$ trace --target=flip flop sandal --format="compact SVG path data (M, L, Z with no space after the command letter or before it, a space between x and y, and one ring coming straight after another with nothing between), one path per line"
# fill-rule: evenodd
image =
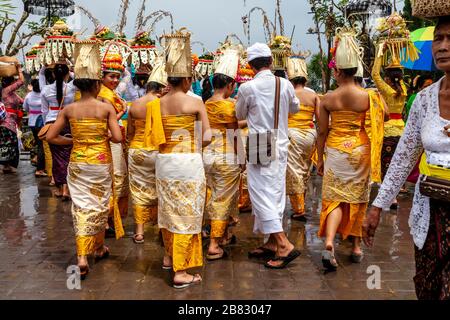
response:
M62 197L62 201L65 202L71 201L71 197L68 195L63 195Z
M40 174L35 173L35 177L39 178L43 177L47 177L49 176L45 173L38 173Z
M81 280L85 280L89 272L89 266L82 266L84 267L79 267L80 269L80 278Z
M322 253L322 262L324 267L328 270L336 270L338 266L338 265L333 252L329 250L323 250Z
M235 235L232 235L232 237L221 243L222 246L233 245L237 243L237 239Z
M248 252L248 257L251 258L270 258L275 256L276 252L271 250L264 247L259 247L254 250L250 252ZM261 250L263 252L254 252L257 250Z
M187 283L175 283L174 281L173 287L176 289L181 289L186 288L192 285L198 284L202 282L202 280L200 277L199 280L195 281L196 277L196 276L200 276L196 274L197 275L193 275L193 278L191 282Z
M144 239L144 234L134 234L133 239L134 243L137 244L144 244L145 240ZM139 236L142 236L142 240L137 240L138 235Z
M162 267L163 270L172 270L173 266L167 266L163 264Z
M96 262L102 260L107 259L110 255L110 253L109 248L106 248L105 252L101 255L97 255L95 256L95 260Z
M231 227L237 226L238 222L239 224L239 219L235 218L237 219L233 218L231 218L230 217L228 226Z
M305 215L300 215L292 214L291 216L291 220L293 220L303 222L307 222L307 217L306 219Z
M361 263L361 262L363 258L363 253L360 254L352 253L350 257L351 262L357 264Z
M226 251L221 252L223 253L213 254L209 254L209 252L206 256L207 260L210 261L219 260L227 257L228 255Z
M282 269L286 268L287 265L301 255L300 251L293 249L289 254L288 256L284 257L276 257L271 259L270 261L281 261L283 262L279 265L275 266L271 265L267 262L263 265L267 268L272 269Z

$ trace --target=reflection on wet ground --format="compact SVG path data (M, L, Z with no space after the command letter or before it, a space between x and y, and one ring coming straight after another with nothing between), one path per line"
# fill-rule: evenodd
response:
M163 250L159 243L157 229L149 226L146 230L145 245L135 245L131 238L133 231L133 219L129 217L125 222L128 237L120 240L106 239L113 255L107 260L97 263L90 261L91 271L86 281L81 282L81 290L67 290L67 266L76 264L75 247L70 209L71 204L62 202L54 197L46 179L35 180L33 167L22 161L18 175L0 175L0 299L239 299L416 299L412 279L414 275L413 243L409 231L407 222L413 193L401 196L398 212L384 212L374 248L365 250L365 258L358 266L349 261L351 246L348 241L339 241L336 247L336 254L340 266L337 272L324 273L321 262L322 239L317 237L320 208L320 179L314 177L310 184L307 197L308 219L307 224L289 220L290 210L287 206L285 225L290 238L303 254L285 270L268 270L264 268L263 261L249 260L246 255L249 250L261 244L262 237L252 234L252 216L248 213L240 214L240 224L233 230L238 239L238 243L228 247L229 256L226 260L205 263L204 267L196 271L202 273L204 281L201 285L178 291L171 287L171 273L160 269ZM368 289L367 280L372 274L366 273L370 266L380 267L380 289Z

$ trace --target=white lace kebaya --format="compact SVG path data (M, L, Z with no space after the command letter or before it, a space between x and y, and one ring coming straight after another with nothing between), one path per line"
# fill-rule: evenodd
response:
M440 115L439 98L439 93L444 77L436 83L422 91L418 94L411 109L404 133L399 142L385 178L373 205L380 208L389 207L398 194L405 181L417 162L423 151L426 153L428 163L445 167L450 169L450 138L444 132L444 127L450 124L450 120L443 119ZM409 220L409 224L415 245L421 250L423 247L428 233L430 218L430 199L422 195L419 190L419 182L416 185L412 209Z

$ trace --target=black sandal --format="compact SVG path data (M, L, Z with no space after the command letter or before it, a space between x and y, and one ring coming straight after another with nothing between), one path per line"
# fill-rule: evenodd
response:
M214 254L207 253L206 257L208 261L213 261L223 259L227 257L228 255L226 251L222 249L223 250L222 253L218 253Z
M261 246L252 251L248 252L248 257L251 258L270 258L275 256L276 252ZM263 252L256 252L254 251L259 250Z
M89 266L86 265L86 266L79 267L80 271L80 278L81 280L85 280L89 272Z
M237 237L234 235L232 235L232 237L221 242L220 245L224 246L233 245L237 243Z
M102 260L107 259L110 255L110 253L109 248L105 247L105 250L102 255L97 255L95 256L95 260L96 262Z
M305 214L301 215L292 214L291 216L291 220L293 220L303 222L307 222L307 217L306 219Z
M271 269L282 269L286 268L287 265L301 255L300 251L293 249L289 254L288 256L284 257L277 257L273 258L264 264L265 267ZM282 263L280 265L276 266L270 265L268 262L271 261L282 261Z

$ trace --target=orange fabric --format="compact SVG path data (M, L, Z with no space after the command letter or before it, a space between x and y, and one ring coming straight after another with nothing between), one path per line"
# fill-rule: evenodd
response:
M185 115L170 115L162 116L162 120L166 142L160 146L160 153L164 154L173 153L194 153L196 148L195 147L195 141L194 137L195 129L195 123L197 119L196 115L183 114Z
M211 220L211 232L210 237L213 238L222 238L225 234L228 225L228 221L215 220Z
M368 203L361 203L353 204L322 200L322 210L320 220L320 225L318 235L320 237L326 237L327 220L330 213L331 213L341 205L342 211L342 219L337 230L337 233L341 234L344 240L349 236L362 237L362 226L366 213L368 207Z
M166 141L161 115L160 104L160 99L155 99L147 104L146 119L144 125L144 132L142 137L143 143L142 147L150 151L159 149L160 145L164 144ZM140 137L136 139L141 139Z
M145 224L150 222L155 225L157 222L158 207L156 206L145 206L133 205L135 223L138 224Z
M314 116L315 107L313 106L300 105L300 111L294 114L290 114L288 120L288 128L309 129L314 129L315 127L313 120Z
M228 140L227 133L227 125L232 124L237 124L238 121L236 117L235 110L235 103L230 100L222 100L218 101L207 101L205 104L208 117L212 131L213 135L211 144L208 148L218 153L234 153L234 148L232 142ZM220 137L219 142L216 138L216 135Z
M289 196L292 208L295 214L301 214L305 213L305 198L304 194L294 194L296 195L291 195Z
M84 119L80 120L72 119L70 121L71 130L74 137L73 142L73 146L70 159L70 162L80 162L90 164L107 164L112 163L112 161L110 145L107 134L108 126L106 120L100 121L96 119Z
M125 104L124 100L120 98L118 94L114 91L102 84L101 89L98 95L98 98L102 98L106 100L112 104L115 109L116 113L119 113L125 110L124 108L124 104Z
M353 149L362 145L370 143L364 128L366 113L361 113L349 111L333 111L331 114L331 124L327 140L327 146L328 146L346 153L352 153Z
M183 271L192 268L203 266L202 238L200 234L190 235L192 234L175 234L170 232L166 229L161 229L164 245L167 253L173 260L173 272Z
M104 242L104 238L105 232L101 232L96 235L92 236L77 236L76 239L77 255L80 256L88 256L94 254L96 250L100 249L103 246Z

